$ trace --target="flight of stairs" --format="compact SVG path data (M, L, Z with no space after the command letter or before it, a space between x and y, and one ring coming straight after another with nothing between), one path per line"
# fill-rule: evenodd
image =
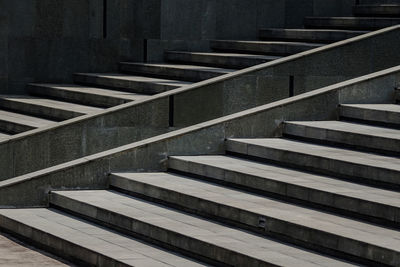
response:
M251 266L343 266L356 264L400 266L400 98L399 90L395 91L396 102L385 104L343 104L338 107L339 121L287 121L283 123L283 134L281 138L239 139L226 139L226 155L171 156L168 163L169 171L164 173L111 173L109 190L54 191L50 193L50 207L38 209L0 209L0 224L2 228L41 247L75 262L103 265L111 264L134 265L137 257L152 266L164 264L187 266L199 264Z
M87 114L98 112L106 108L141 99L148 96L232 72L236 70L271 61L279 58L322 46L326 44L350 38L367 32L400 23L399 5L373 6L361 5L354 8L355 17L341 18L331 18L309 17L305 19L305 29L261 29L259 33L259 41L221 40L210 40L210 52L176 51L165 51L165 62L159 63L147 63L121 62L119 65L120 73L74 73L74 84L28 84L28 95L7 95L0 96L0 141L13 135L33 129L52 125L57 122Z

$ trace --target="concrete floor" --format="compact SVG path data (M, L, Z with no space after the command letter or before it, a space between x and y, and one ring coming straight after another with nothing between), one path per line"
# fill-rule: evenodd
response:
M54 257L42 251L41 251L22 243L6 234L0 232L0 266L20 266L30 266L28 267L37 266L75 266L65 262L62 262Z

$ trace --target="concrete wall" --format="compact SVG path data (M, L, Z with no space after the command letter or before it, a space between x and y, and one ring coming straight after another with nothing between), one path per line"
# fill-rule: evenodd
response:
M117 63L122 60L144 61L144 39L147 39L148 61L159 61L163 59L163 50L168 49L185 49L204 50L208 49L208 39L220 38L235 39L241 38L250 39L257 37L257 30L262 27L301 26L304 15L350 14L353 0L143 0L0 0L0 93L11 93L18 94L24 92L26 83L33 82L71 82L73 72L104 72L117 70ZM107 3L105 24L103 6ZM106 25L106 36L102 33Z
M294 92L298 94L396 65L400 64L400 54L394 52L400 40L400 26L387 29L317 49L219 77L157 95L147 99L126 104L109 109L97 115L89 115L62 122L53 127L43 128L16 135L5 141L0 142L0 180L17 176L130 143L173 130L177 127L185 127L285 98L289 96L289 77L294 76ZM173 119L173 128L170 124Z
M103 189L108 187L108 177L111 172L136 171L166 171L168 162L168 155L183 155L220 154L224 153L224 139L229 138L250 138L279 136L282 122L286 120L298 121L305 120L332 120L337 119L337 108L339 103L387 103L394 100L394 89L400 82L400 66L390 70L334 85L288 99L262 106L246 111L183 129L104 152L33 173L0 182L0 207L47 206L48 202L48 192L52 190L85 189Z
M351 15L353 5L355 0L195 0L164 0L158 5L153 3L152 8L159 8L160 19L152 18L152 22L159 21L159 26L154 23L151 31L147 32L148 44L147 61L159 61L163 59L163 51L170 49L207 51L209 48L207 39L240 39L245 40L258 38L258 29L272 27L278 28L285 27L290 28L303 27L303 20L305 16L340 16ZM153 0L149 1L158 2Z
M133 20L132 12L133 8L133 0L115 0L107 2L107 34L103 37L103 0L0 0L0 93L20 93L24 91L25 84L29 82L71 82L72 73L79 71L105 71L116 70L118 61L135 58L135 51L136 42L131 27Z

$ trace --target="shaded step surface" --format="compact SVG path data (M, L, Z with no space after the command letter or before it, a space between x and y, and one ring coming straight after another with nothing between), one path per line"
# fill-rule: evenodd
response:
M166 173L120 173L114 175L112 184L140 194L186 208L195 213L218 218L247 226L251 229L258 230L265 234L280 237L286 240L291 240L295 243L302 241L308 244L312 244L316 248L322 247L327 249L350 254L357 257L363 258L385 264L396 265L400 262L400 232L326 213L304 208L267 198L192 179L177 175ZM264 218L265 226L260 224L260 218ZM351 247L351 251L347 250Z
M5 234L0 232L0 266L18 266L22 267L43 266L71 266L71 263L61 261L61 259L56 258L52 255L50 255L18 241L11 237Z
M21 95L23 96L6 96L2 95L0 98L0 107L9 110L22 113L45 118L58 121L63 120L69 119L83 115L98 112L102 110L101 108L92 107L83 105L60 101L43 98Z
M400 158L384 156L371 153L361 152L345 149L290 140L281 138L265 138L263 139L228 139L226 143L227 151L244 155L281 163L290 166L315 171L326 174L339 176L348 179L356 179L363 182L376 184L384 186L391 186L398 189L400 185Z
M400 18L391 18L369 17L306 17L304 23L306 28L319 28L343 29L366 30L375 30L400 24Z
M122 90L136 93L153 94L160 93L187 85L192 84L189 82L172 80L162 79L150 77L136 76L116 73L105 74L97 73L75 73L74 76L74 81L79 84L95 85L96 86L113 88L122 89Z
M195 175L199 177L236 186L248 191L253 191L264 194L283 197L284 199L292 201L301 200L303 204L315 204L341 211L350 212L351 216L359 217L374 221L380 221L392 225L399 225L400 221L400 193L352 183L328 177L269 164L265 164L235 157L215 155L217 156L176 156L170 157L168 163L170 169L184 173ZM117 174L117 178L111 180L112 186L118 177L118 175L124 178L124 174Z
M329 266L346 265L346 263L274 241L268 239L193 216L111 191L101 191L82 191L52 192L51 197L52 204L93 218L124 229L144 236L173 247L185 250L195 255L199 255L222 263L239 266L266 266L272 264L283 266Z
M165 54L165 60L172 62L176 62L190 64L195 64L216 67L228 68L237 69L245 68L279 59L281 57L274 56L270 56L249 54L227 53L205 52L195 52L173 51L166 51Z
M196 82L217 77L226 74L234 72L236 70L229 69L209 67L204 66L188 65L177 64L163 63L142 63L120 62L120 69L122 72L138 74L146 76L152 76L164 78L173 79Z
M377 16L399 17L400 17L400 5L392 4L369 5L361 4L363 5L358 5L354 6L353 11L354 14L358 16L372 16L370 17Z
M0 222L2 227L38 244L52 250L62 256L81 263L82 265L90 264L98 266L202 266L201 264L142 242L109 230L70 215L51 209L2 209L0 212Z
M396 88L395 93L395 99L397 103L400 103L400 89L398 88Z
M323 46L322 44L310 43L295 42L269 41L248 41L226 40L214 40L210 42L210 47L215 50L219 51L238 52L250 53L272 55L281 56L285 56L294 54L302 52Z
M342 121L315 121L293 122L284 122L284 128L283 133L288 136L297 137L325 142L329 142L374 150L391 152L394 154L400 155L400 130L382 127L372 126Z
M0 131L5 132L11 134L15 134L42 127L45 127L56 123L53 121L17 113L0 110Z
M32 95L45 96L63 100L76 103L94 106L103 107L110 107L126 103L132 101L139 100L148 97L147 95L133 93L121 91L104 89L92 87L83 86L71 84L29 84L28 89Z
M274 28L270 29L260 29L259 34L260 39L264 40L291 41L315 42L326 43L330 43L339 41L351 38L367 33L369 31L354 31L348 30L316 29L285 29Z
M360 120L370 122L376 122L382 124L389 124L389 125L393 124L397 125L400 124L400 105L392 104L341 104L339 110L340 116L347 119Z

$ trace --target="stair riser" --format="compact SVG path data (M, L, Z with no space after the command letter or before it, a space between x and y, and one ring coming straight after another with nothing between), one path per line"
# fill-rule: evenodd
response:
M227 151L231 153L239 154L260 159L274 162L288 166L324 174L338 176L347 179L378 185L385 187L400 188L400 180L397 178L400 177L400 173L394 170L379 168L367 165L355 164L348 162L336 160L305 154L254 145L245 145L230 141L227 141Z
M222 57L217 57L202 55L178 54L167 52L165 54L166 61L182 63L191 64L195 64L204 66L219 67L223 68L240 69L250 67L256 65L265 63L271 61L269 60L253 58L249 59L240 58Z
M7 110L13 111L19 113L26 114L39 117L57 121L60 121L69 119L84 115L84 114L78 112L53 108L42 106L23 103L12 101L5 99L0 99L0 107L1 107Z
M121 98L117 98L98 95L88 93L80 92L75 92L58 89L54 89L49 87L45 87L30 85L28 88L30 94L38 96L43 96L66 101L74 103L93 106L98 107L106 108L111 107L129 102L130 101Z
M112 185L147 197L151 199L156 199L163 203L167 203L175 207L179 206L196 214L209 217L236 226L240 226L258 233L298 245L302 245L308 248L315 249L321 252L329 252L335 255L333 251L337 252L337 256L342 256L349 253L363 261L363 258L369 260L379 260L390 254L390 258L399 256L395 251L383 250L371 244L366 244L355 240L351 240L340 236L280 220L272 217L267 217L262 214L253 213L246 210L220 204L188 195L135 181L119 179L116 177L112 177ZM262 220L265 225L259 225ZM375 258L369 257L372 253ZM347 248L352 247L351 252ZM381 263L388 263L384 261Z
M355 6L353 9L353 13L357 16L374 17L378 16L383 17L400 17L400 6L374 6L376 7L370 6Z
M261 30L259 35L261 40L281 41L306 42L330 43L331 43L351 38L361 35L362 33L338 32L317 32L319 31L311 32L297 32L283 31L265 30Z
M295 44L257 44L237 42L212 41L211 40L210 44L211 48L217 51L238 52L257 54L264 54L280 56L285 56L294 54L306 51L317 47L307 45Z
M83 247L47 233L35 228L33 228L22 223L2 215L0 215L0 228L30 243L56 255L70 261L82 266L86 265L87 266L119 266L117 267L129 266L116 260L90 250Z
M209 71L204 71L186 70L169 68L141 66L128 64L120 64L120 71L124 73L128 73L133 74L146 76L162 78L166 79L187 81L192 82L196 82L213 78L223 75L223 74L215 72Z
M382 152L386 154L399 155L400 151L400 140L387 138L381 138L377 137L338 131L323 129L301 125L289 124L284 124L284 135L292 137L297 138L315 141L319 143L331 143L359 149L367 151Z
M329 29L338 29L361 30L376 30L396 25L400 23L400 19L377 19L379 18L368 20L358 20L356 19L352 20L348 19L344 20L340 19L325 19L309 18L305 18L305 24L306 28Z
M357 108L349 107L345 107L341 106L339 110L340 117L352 120L360 121L364 121L367 123L376 123L380 125L391 127L393 126L400 127L400 117L399 113L387 111L372 110L366 109Z
M0 120L0 131L5 132L11 134L16 134L31 130L36 128L29 126L20 124L8 121L4 121Z
M395 93L395 97L396 103L400 103L400 89L397 89Z
M177 88L177 86L159 84L142 82L123 80L119 80L110 78L98 77L86 75L74 74L74 81L79 84L87 85L96 86L104 88L112 88L121 90L129 92L137 93L150 94L148 95L160 93Z
M350 197L345 196L328 192L286 183L276 180L268 179L244 173L223 169L194 162L185 162L178 159L170 158L168 162L169 168L187 174L195 175L196 177L214 181L218 183L227 183L238 187L244 190L266 195L273 195L291 202L326 208L354 217L394 226L400 226L400 210L394 207ZM121 185L117 187L123 188Z
M118 231L122 231L133 236L155 244L161 246L186 254L199 259L222 264L246 266L273 266L270 264L247 256L215 245L198 239L165 229L161 228L154 224L150 224L113 212L70 199L59 195L51 194L51 204L71 212L85 216L86 219L105 225Z

